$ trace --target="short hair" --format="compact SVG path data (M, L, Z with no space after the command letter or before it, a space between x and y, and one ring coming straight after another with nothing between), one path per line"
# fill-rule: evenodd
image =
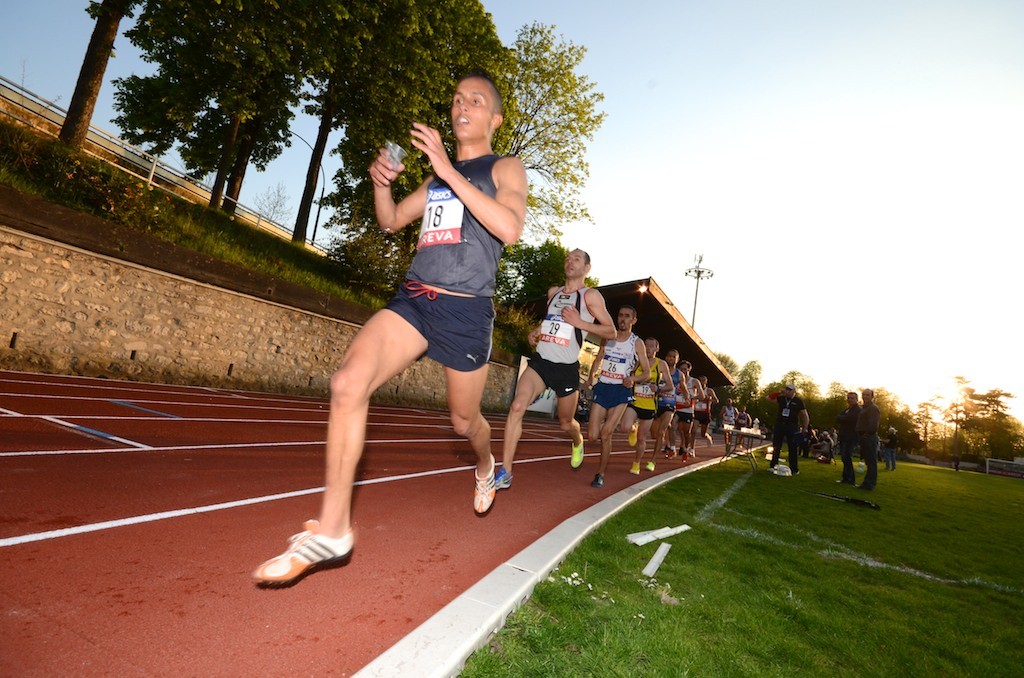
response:
M456 83L460 83L471 78L478 78L486 81L490 87L495 98L494 102L497 114L503 114L503 98L494 79L488 71L481 69L471 69L464 74Z
M631 305L625 304L619 307L619 311L620 313L623 309L627 309L631 310L635 318L638 318L638 313L636 308Z

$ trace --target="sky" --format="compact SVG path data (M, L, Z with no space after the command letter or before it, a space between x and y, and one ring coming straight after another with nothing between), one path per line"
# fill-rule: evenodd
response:
M847 388L886 388L912 407L936 395L952 396L954 376L964 376L979 392L997 388L1012 393L1011 414L1024 420L1024 371L1015 360L1019 343L1024 206L1024 3L1012 0L749 0L644 2L632 5L604 0L484 0L502 39L511 45L520 26L535 22L552 25L563 40L587 48L580 72L593 81L607 119L588 145L589 182L581 195L594 221L562 225L564 245L591 253L593 273L604 284L654 277L713 351L727 354L740 365L756 359L767 383L797 369L826 390L833 381ZM0 51L0 75L63 107L68 105L92 28L83 0L37 0L6 9ZM247 205L281 185L294 213L301 193L310 151L299 140L264 172L249 171L241 200ZM94 116L94 124L115 134L112 79L154 70L121 35ZM292 130L310 143L316 136L316 121L300 116ZM699 257L713 275L699 282L685 274ZM336 157L322 162L329 178L340 165Z

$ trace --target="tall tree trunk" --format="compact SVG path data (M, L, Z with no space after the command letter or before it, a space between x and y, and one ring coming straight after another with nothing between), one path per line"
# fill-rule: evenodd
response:
M307 172L305 184L297 215L292 237L292 242L305 242L307 235L309 218L328 137L333 127L334 119L334 83L332 78L328 85L322 101L320 122L317 138L314 144Z
M235 214L245 173L253 150L262 125L261 120L257 118L247 122L239 140L238 149L227 183L226 191L227 195L223 205L223 211L228 214Z
M105 72L119 28L119 23L128 7L132 4L132 0L103 0L98 9L95 23L65 120L59 135L61 141L75 148L81 148L86 140L93 113Z
M240 118L235 114L228 122L225 128L225 135L221 150L221 155L217 172L211 192L209 207L216 209L220 207L225 184L232 162L235 157L235 148L240 126Z

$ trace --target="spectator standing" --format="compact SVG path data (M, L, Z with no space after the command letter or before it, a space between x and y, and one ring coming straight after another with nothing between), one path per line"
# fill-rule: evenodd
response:
M856 428L862 458L866 465L865 479L856 487L866 490L874 490L877 482L879 438L877 432L881 417L880 411L873 401L874 394L872 389L864 389L861 394L863 405L857 419Z
M888 434L883 446L884 458L886 470L894 471L896 467L896 451L898 444L897 430L893 427L888 427Z
M858 447L857 422L861 410L858 395L852 391L847 393L847 408L835 417L838 427L838 442L843 468L841 480L836 482L852 485L856 485L853 453Z
M809 416L803 402L796 394L796 388L794 384L787 384L782 392L769 394L768 398L775 401L778 406L778 411L772 433L773 449L769 470L774 470L777 466L783 440L787 445L791 471L794 476L799 475L799 446L801 438L809 426Z

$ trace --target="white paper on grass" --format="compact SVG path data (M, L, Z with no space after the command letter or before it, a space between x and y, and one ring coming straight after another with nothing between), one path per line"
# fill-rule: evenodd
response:
M667 538L691 529L686 523L675 527L666 527L646 532L627 535L627 539L636 545L643 545L659 539Z
M644 538L649 535L662 530L668 529L666 525L666 527L660 528L654 530L650 530L633 533L631 533L626 536L627 540L632 543L637 544L637 540Z
M653 577L664 560L672 545L666 542L662 542L654 555L643 570L643 574L648 577Z

